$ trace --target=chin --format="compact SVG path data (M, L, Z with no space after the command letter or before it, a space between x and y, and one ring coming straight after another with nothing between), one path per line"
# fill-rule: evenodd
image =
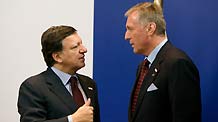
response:
M140 54L139 51L134 49L133 52L136 54Z
M83 68L84 66L85 68L85 64L81 65L77 65L76 67L73 68L77 70L75 71L77 71Z
M144 55L141 51L137 50L132 51L136 54L143 55Z
M79 66L82 68L85 67L85 63L83 63Z

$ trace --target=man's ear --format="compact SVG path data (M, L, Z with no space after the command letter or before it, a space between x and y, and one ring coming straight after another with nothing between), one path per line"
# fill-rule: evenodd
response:
M146 30L148 34L149 35L153 35L155 33L156 29L156 23L152 22L150 22L147 26L147 30Z
M59 63L63 62L62 61L61 54L60 52L55 52L51 54L53 55L52 56L55 61Z

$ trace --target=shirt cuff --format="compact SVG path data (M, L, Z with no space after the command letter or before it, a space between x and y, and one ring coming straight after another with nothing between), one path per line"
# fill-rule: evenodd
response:
M69 115L68 118L68 122L73 122L72 115Z

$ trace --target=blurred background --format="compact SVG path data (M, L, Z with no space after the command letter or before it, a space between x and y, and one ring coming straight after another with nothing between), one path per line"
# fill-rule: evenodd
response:
M98 86L99 98L101 113L101 118L102 122L127 122L128 118L128 107L130 95L135 78L136 70L138 63L145 57L133 54L132 48L127 41L124 40L126 18L124 16L125 11L132 6L139 2L154 0L127 0L123 1L111 0L55 0L0 0L0 41L2 45L0 49L1 55L0 72L1 76L0 89L0 94L1 98L0 105L0 121L10 121L15 122L19 121L19 115L17 111L17 101L19 86L27 77L37 74L46 68L41 52L40 38L42 33L48 28L53 25L70 25L76 28L83 40L84 45L89 49L86 55L86 67L80 70L79 72L94 78ZM202 115L203 122L214 122L218 120L218 89L217 91L218 84L217 80L218 70L218 43L216 35L218 26L218 15L216 13L218 1L214 0L183 0L179 1L171 0L164 0L164 14L167 24L167 32L169 40L176 46L186 52L193 60L199 69L201 80L202 106L203 110Z

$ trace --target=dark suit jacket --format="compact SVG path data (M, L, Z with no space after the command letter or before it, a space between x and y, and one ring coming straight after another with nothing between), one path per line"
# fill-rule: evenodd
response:
M161 49L157 55L154 61L149 69L148 73L145 77L139 94L136 106L136 110L133 114L131 111L131 102L133 95L133 89L132 93L129 108L129 122L201 122L201 108L200 85L200 80L198 71L196 67L188 56L182 51L174 47L168 41ZM146 91L152 83L158 88L152 91ZM136 82L139 77L139 71L141 66L138 67ZM135 89L136 83L134 87Z
M73 98L64 85L58 76L49 68L47 70L35 76L33 76L24 81L20 87L19 91L18 104L18 111L21 115L20 120L22 122L68 122L67 116L73 114L78 108L73 99ZM94 122L99 122L100 120L98 98L96 85L94 81L90 78L89 77L78 74L77 73L78 78L85 93L87 97L87 98L91 98L91 104L94 108ZM94 88L92 89L88 89L88 87Z

